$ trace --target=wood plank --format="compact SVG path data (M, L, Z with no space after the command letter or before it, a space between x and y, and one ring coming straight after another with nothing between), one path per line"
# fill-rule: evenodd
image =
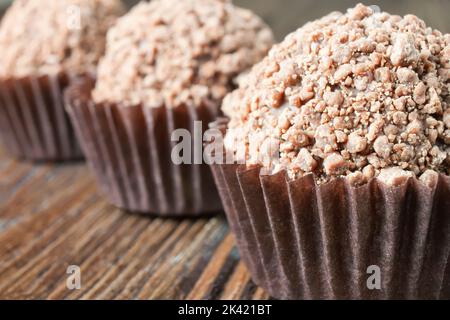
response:
M109 205L98 191L93 177L84 163L54 164L32 164L13 160L0 148L0 266L0 299L220 299L267 299L268 297L253 284L245 267L240 261L233 237L230 233L224 216L199 219L164 219L129 213ZM80 266L82 286L80 290L68 290L66 286L67 275L66 270L69 265Z

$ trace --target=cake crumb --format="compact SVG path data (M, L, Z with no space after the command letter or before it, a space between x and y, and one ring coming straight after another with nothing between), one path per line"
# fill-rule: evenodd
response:
M436 186L438 179L438 175L436 171L430 170L426 170L419 178L421 182L430 188L432 188L435 186Z
M414 177L414 175L411 171L407 171L402 169L398 167L392 167L390 168L382 169L380 170L380 174L378 175L378 179L384 183L390 186L398 186L402 184L409 178Z
M345 160L340 154L336 153L331 153L333 154L330 154L325 158L323 166L324 166L325 173L331 175L339 175L343 173L344 173L348 166Z

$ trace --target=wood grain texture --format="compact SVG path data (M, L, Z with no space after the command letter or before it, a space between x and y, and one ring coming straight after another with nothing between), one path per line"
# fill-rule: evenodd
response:
M268 299L267 294L253 284L245 266L240 262L238 253L224 217L180 220L162 219L128 213L110 206L98 192L94 180L84 162L65 164L41 164L35 165L15 161L0 150L0 299L226 299ZM78 265L81 269L82 290L68 290L66 286L66 270L69 265Z

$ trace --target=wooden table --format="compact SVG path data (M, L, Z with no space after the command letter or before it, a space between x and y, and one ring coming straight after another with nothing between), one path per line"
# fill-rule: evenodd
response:
M22 163L9 158L0 148L0 299L235 299L267 299L269 295L253 284L245 267L240 260L234 241L223 216L193 220L169 220L128 213L109 205L98 191L93 178L84 162L65 164L40 164ZM79 265L81 273L81 290L69 290L66 285L67 269L71 265Z

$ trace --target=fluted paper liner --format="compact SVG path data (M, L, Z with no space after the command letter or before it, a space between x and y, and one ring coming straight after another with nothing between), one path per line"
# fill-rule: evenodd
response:
M71 77L64 73L56 75L31 76L18 79L10 78L0 80L0 131L2 140L8 152L17 158L31 160L53 160L57 161L78 159L82 158L82 152L76 140L75 134L65 110L63 94L63 90L69 85Z
M66 93L68 110L87 159L103 192L114 205L132 211L157 214L164 216L195 216L219 211L222 207L210 170L206 164L197 165L191 164L175 165L171 159L172 147L177 143L171 142L171 134L174 129L183 128L193 133L194 120L203 121L203 130L208 129L208 123L215 119L218 109L212 106L201 106L195 107L181 106L176 108L136 106L127 106L111 103L95 104L91 98L91 92L95 81L86 78L71 87Z
M289 299L450 299L450 177L440 174L436 184L432 189L413 177L398 187L388 186L376 179L360 187L352 187L345 178L336 179L328 183L319 185L311 174L295 180L289 180L284 171L271 175L262 174L260 166L250 167L234 164L213 164L211 168L232 230L236 237L239 250L256 284L266 289L274 298ZM381 290L369 290L367 280L374 273L368 267L373 265L380 267Z

